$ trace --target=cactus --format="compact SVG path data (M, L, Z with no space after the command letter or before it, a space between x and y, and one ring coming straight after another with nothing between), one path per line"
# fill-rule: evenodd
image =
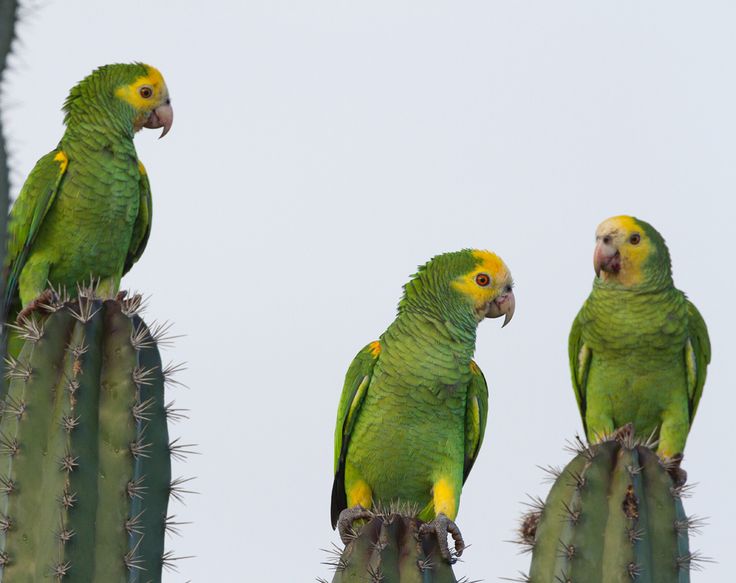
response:
M362 526L342 552L336 547L334 560L327 563L336 571L331 583L461 583L467 579L456 580L451 566L440 554L436 535L432 533L420 534L422 522L416 518L416 513L396 508L384 512L379 510L372 519Z
M10 204L9 173L2 115L0 110L0 253L4 262L6 251L7 216ZM0 74L4 82L7 66L7 60L15 35L16 25L18 17L18 0L1 0L0 5ZM4 270L0 270L0 291L5 289L5 275ZM5 394L5 384L4 375L0 375L0 396ZM5 356L5 342L0 340L0 352ZM0 357L0 368L3 359Z
M49 315L39 317L37 312L15 329L26 341L19 356L5 363L9 384L0 419L0 581L18 583L52 580L60 582L139 583L161 581L162 566L172 557L164 551L164 533L172 525L166 511L170 495L178 496L181 481L171 481L171 457L180 454L182 446L169 442L167 420L172 413L163 400L167 372L162 366L157 344L159 329L149 329L136 312L140 304L140 295L128 300L102 300L81 289L78 299L48 305Z
M15 36L15 30L18 13L18 0L3 0L0 4L0 71L3 77L6 70L7 58L11 50L11 46ZM0 240L2 244L2 251L4 257L7 213L9 206L9 176L2 120L0 115L0 204L3 208L0 212Z
M590 447L578 440L577 456L561 471L551 470L555 480L545 503L539 502L523 517L519 542L528 546L532 554L530 574L520 580L531 583L571 583L597 581L604 583L689 583L690 570L697 558L689 549L689 532L698 528L699 520L686 517L681 499L686 487L674 487L668 470L648 444L636 441L631 427L627 426L617 432L615 437Z

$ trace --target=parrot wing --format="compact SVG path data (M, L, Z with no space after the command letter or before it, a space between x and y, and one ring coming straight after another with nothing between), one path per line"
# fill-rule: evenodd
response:
M351 433L372 377L374 367L380 354L380 345L377 341L371 343L360 351L351 364L347 372L339 404L335 436L334 461L334 478L331 502L331 521L334 530L340 512L347 507L347 494L345 490L345 462Z
M698 310L691 302L687 300L688 322L688 339L685 349L685 358L688 381L690 420L694 418L704 387L707 367L711 358L711 346L706 324Z
M472 375L467 395L465 422L465 454L463 478L463 484L468 476L477 458L484 436L488 414L488 388L484 375L475 362L471 360L471 369Z
M68 159L62 150L57 149L44 156L38 161L28 177L10 213L8 221L8 241L4 268L5 282L3 301L3 321L6 321L16 297L20 275L45 217L53 204L68 165Z
M569 338L568 349L571 374L572 381L577 403L580 411L585 433L587 436L587 427L585 419L586 415L586 398L587 380L591 359L592 352L588 346L583 342L582 335L582 329L581 314L579 313L573 323Z
M151 231L152 217L152 199L150 185L146 170L142 163L139 162L140 180L139 184L140 192L140 202L138 214L134 227L131 239L131 243L127 254L123 272L124 276L140 258L145 250Z

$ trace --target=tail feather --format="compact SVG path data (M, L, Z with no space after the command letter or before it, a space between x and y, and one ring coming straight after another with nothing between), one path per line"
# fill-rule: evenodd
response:
M345 476L344 463L340 463L338 467L333 483L331 499L331 520L332 528L335 530L341 511L347 508L347 499L345 487Z

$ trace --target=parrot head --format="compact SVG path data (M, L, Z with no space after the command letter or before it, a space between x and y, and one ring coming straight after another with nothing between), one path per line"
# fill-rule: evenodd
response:
M420 268L411 281L404 286L404 295L398 309L414 309L436 313L445 317L457 316L477 324L485 318L497 318L504 315L503 327L511 321L515 310L515 299L513 291L513 281L509 270L502 260L494 253L487 251L468 249L436 256Z
M154 67L141 63L113 64L99 67L72 89L64 105L65 123L68 127L79 123L93 124L97 127L104 128L109 127L136 132L142 128L163 128L160 138L168 133L173 123L173 114L168 89L160 72Z
M611 287L628 288L650 287L664 283L671 283L671 263L668 249L662 236L649 223L633 217L623 215L610 218L601 223L596 230L596 244L594 254L594 266L597 282Z

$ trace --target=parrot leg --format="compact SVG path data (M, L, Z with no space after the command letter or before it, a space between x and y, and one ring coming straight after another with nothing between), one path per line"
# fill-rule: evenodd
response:
M588 429L587 433L588 443L593 444L598 443L607 439L614 437L615 425L610 416L604 414L596 415L589 409L588 413L586 416L586 424Z
M18 291L23 309L21 313L25 319L38 305L39 301L47 289L50 270L50 262L32 256L28 261L21 272L18 282ZM31 308L29 308L31 304L36 304Z
M111 276L106 278L100 278L96 287L96 295L101 298L116 298L120 284L120 277Z
M681 486L687 481L687 473L681 467L686 439L690 428L689 412L683 398L683 403L675 403L664 413L659 439L658 454L673 480L676 486Z
M687 472L680 467L684 456L680 453L673 456L665 457L660 456L662 463L673 481L675 487L682 487L687 481Z
M348 545L355 537L355 532L353 528L353 523L357 520L369 520L373 518L373 513L362 506L359 505L347 508L341 511L338 518L337 527L338 532L343 544Z
M437 537L440 551L443 558L453 565L457 557L461 556L465 548L464 540L459 529L452 519L456 517L458 509L459 498L456 493L460 486L456 488L451 480L444 477L435 482L432 490L435 519L430 522L423 524L420 529L420 534L435 533ZM447 538L448 534L453 537L456 557L453 557L448 545Z
M452 564L456 563L457 557L461 556L465 548L465 544L461 533L455 522L451 520L443 513L439 513L433 521L423 524L420 528L420 534L429 534L434 533L437 537L439 547L442 557ZM453 557L448 545L447 538L448 534L453 537L455 549L455 557Z
M49 289L47 289L25 306L19 313L16 320L20 322L30 319L31 313L35 311L51 304L55 301L55 295L53 291Z

